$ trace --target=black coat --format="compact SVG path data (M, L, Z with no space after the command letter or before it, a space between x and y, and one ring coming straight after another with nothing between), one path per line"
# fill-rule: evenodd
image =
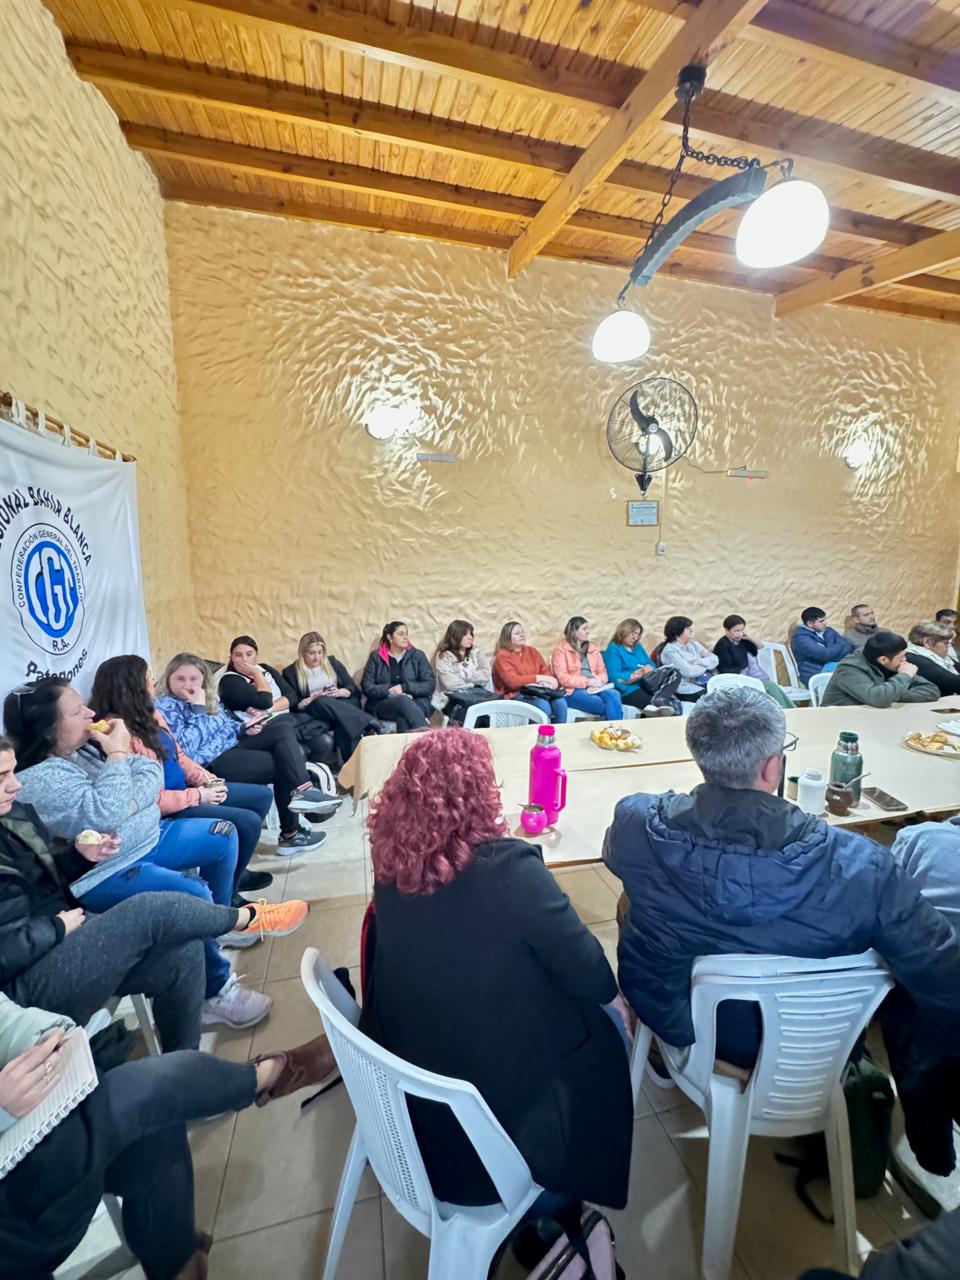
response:
M937 686L942 696L951 696L960 694L960 673L948 670L932 658L918 653L914 650L909 650L906 660L916 665L919 676L927 680Z
M391 696L389 690L395 683L400 683L404 693L418 701L422 707L430 708L429 699L435 688L435 674L425 654L412 646L405 651L399 661L401 679L397 682L391 675L390 662L383 659L377 649L369 655L362 675L361 684L367 707L372 712L376 704Z
M228 669L219 682L218 691L221 703L227 710L235 715L248 710L269 711L273 705L274 697L269 690L258 691L251 680L237 672ZM276 682L280 691L280 696L287 698L291 710L295 710L300 699L296 690L277 669L265 664L259 664Z
M68 885L90 866L76 851L68 849L55 857L50 848L51 839L31 806L14 802L9 813L0 819L0 989L11 995L14 981L57 945L65 935L64 923L56 918L59 912L72 909L79 905L69 892Z
M350 698L342 701L349 701L359 708L361 704L361 692L353 678L342 663L334 655L329 655L328 659L336 677L338 687L350 690ZM299 700L307 696L307 690L301 687L296 663L292 663L282 670L282 678L296 694L296 701L291 704L292 709L296 709Z
M547 1189L608 1206L623 1207L627 1197L633 1113L626 1048L610 1016L600 1006L614 1000L618 988L599 941L584 926L533 846L513 838L476 846L473 863L452 882L431 895L403 895L392 885L375 888L377 935L372 969L367 975L361 1028L380 1044L420 1067L473 1082L527 1161L535 1179ZM447 1109L420 1101L410 1109L434 1190L441 1199L464 1204L494 1202L495 1192L473 1151Z

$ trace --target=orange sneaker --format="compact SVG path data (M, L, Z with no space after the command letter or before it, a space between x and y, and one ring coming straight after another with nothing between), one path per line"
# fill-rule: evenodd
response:
M277 904L268 903L262 899L248 905L255 906L256 914L253 922L244 929L235 931L237 936L241 938L260 936L285 936L297 930L305 920L309 910L307 902L300 900L292 900Z

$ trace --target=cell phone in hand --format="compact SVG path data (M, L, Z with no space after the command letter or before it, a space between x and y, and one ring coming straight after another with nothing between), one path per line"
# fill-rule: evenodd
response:
M896 812L906 812L908 808L906 804L881 789L873 787L863 787L861 795L866 799L885 811Z

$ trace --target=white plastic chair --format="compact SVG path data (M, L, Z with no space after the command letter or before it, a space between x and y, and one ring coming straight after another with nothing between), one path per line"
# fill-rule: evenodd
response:
M158 1057L162 1051L154 1024L151 1005L148 997L142 994L134 994L129 997L149 1054ZM120 1002L120 997L114 997L91 1017L84 1029L89 1040L112 1023Z
M808 682L808 688L810 695L810 699L812 707L821 707L824 695L832 677L832 672L821 672L812 676Z
M497 1248L541 1193L520 1153L472 1084L421 1070L384 1050L356 1029L357 1008L315 948L305 950L300 975L308 995L318 1009L358 1120L345 1162L332 1218L323 1280L334 1280L349 1220L365 1166L369 1162L388 1199L407 1222L431 1240L427 1280L485 1280ZM433 1194L411 1124L407 1096L420 1097L449 1106L481 1160L501 1200L493 1205L465 1207L438 1201Z
M808 689L801 685L797 666L792 653L787 645L778 642L764 641L758 651L757 659L758 663L772 681L779 684L793 703L804 703L810 701L810 694ZM787 675L786 685L779 678L777 666L777 654L782 659Z
M491 700L471 705L467 710L464 719L464 727L468 729L476 728L477 719L481 717L489 717L489 728L511 727L526 724L544 724L549 722L549 717L538 708L517 699L511 700Z
M762 681L756 678L738 673L725 673L711 676L708 681L707 688L708 692L718 688L736 686L751 688L764 692L764 687Z
M709 1137L706 1211L701 1272L702 1280L727 1280L731 1267L749 1135L789 1137L818 1132L825 1133L838 1247L843 1270L858 1271L854 1189L848 1123L842 1080L851 1049L893 982L874 951L856 955L819 960L785 957L735 955L702 957L693 966L690 1007L697 1038L694 1045L682 1050L657 1041L671 1079L705 1112ZM717 1005L730 999L754 1001L760 1005L764 1033L758 1061L746 1083L715 1071ZM637 1098L652 1037L649 1029L639 1025L631 1062L631 1082Z

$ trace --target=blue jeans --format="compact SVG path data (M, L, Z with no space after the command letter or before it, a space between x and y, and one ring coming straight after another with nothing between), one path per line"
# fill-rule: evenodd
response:
M237 860L237 834L231 823L201 818L172 821L162 820L158 844L139 862L107 879L84 895L84 906L96 912L104 911L118 902L142 892L181 891L229 907L232 899L234 877ZM209 999L220 991L230 975L230 965L215 938L204 939L206 978L205 998ZM184 873L198 867L202 879Z
M519 694L517 700L533 706L545 714L551 723L567 723L568 708L566 699L562 698L555 699L539 698L524 694Z
M591 693L583 689L576 689L566 695L567 704L572 708L593 715L601 716L606 720L623 720L623 709L620 693L613 689L597 693Z
M219 819L233 824L237 832L238 851L235 875L235 884L246 869L259 841L265 819L273 801L273 792L270 786L250 783L227 783L227 799L221 804L203 804L169 815L169 820L192 819Z

